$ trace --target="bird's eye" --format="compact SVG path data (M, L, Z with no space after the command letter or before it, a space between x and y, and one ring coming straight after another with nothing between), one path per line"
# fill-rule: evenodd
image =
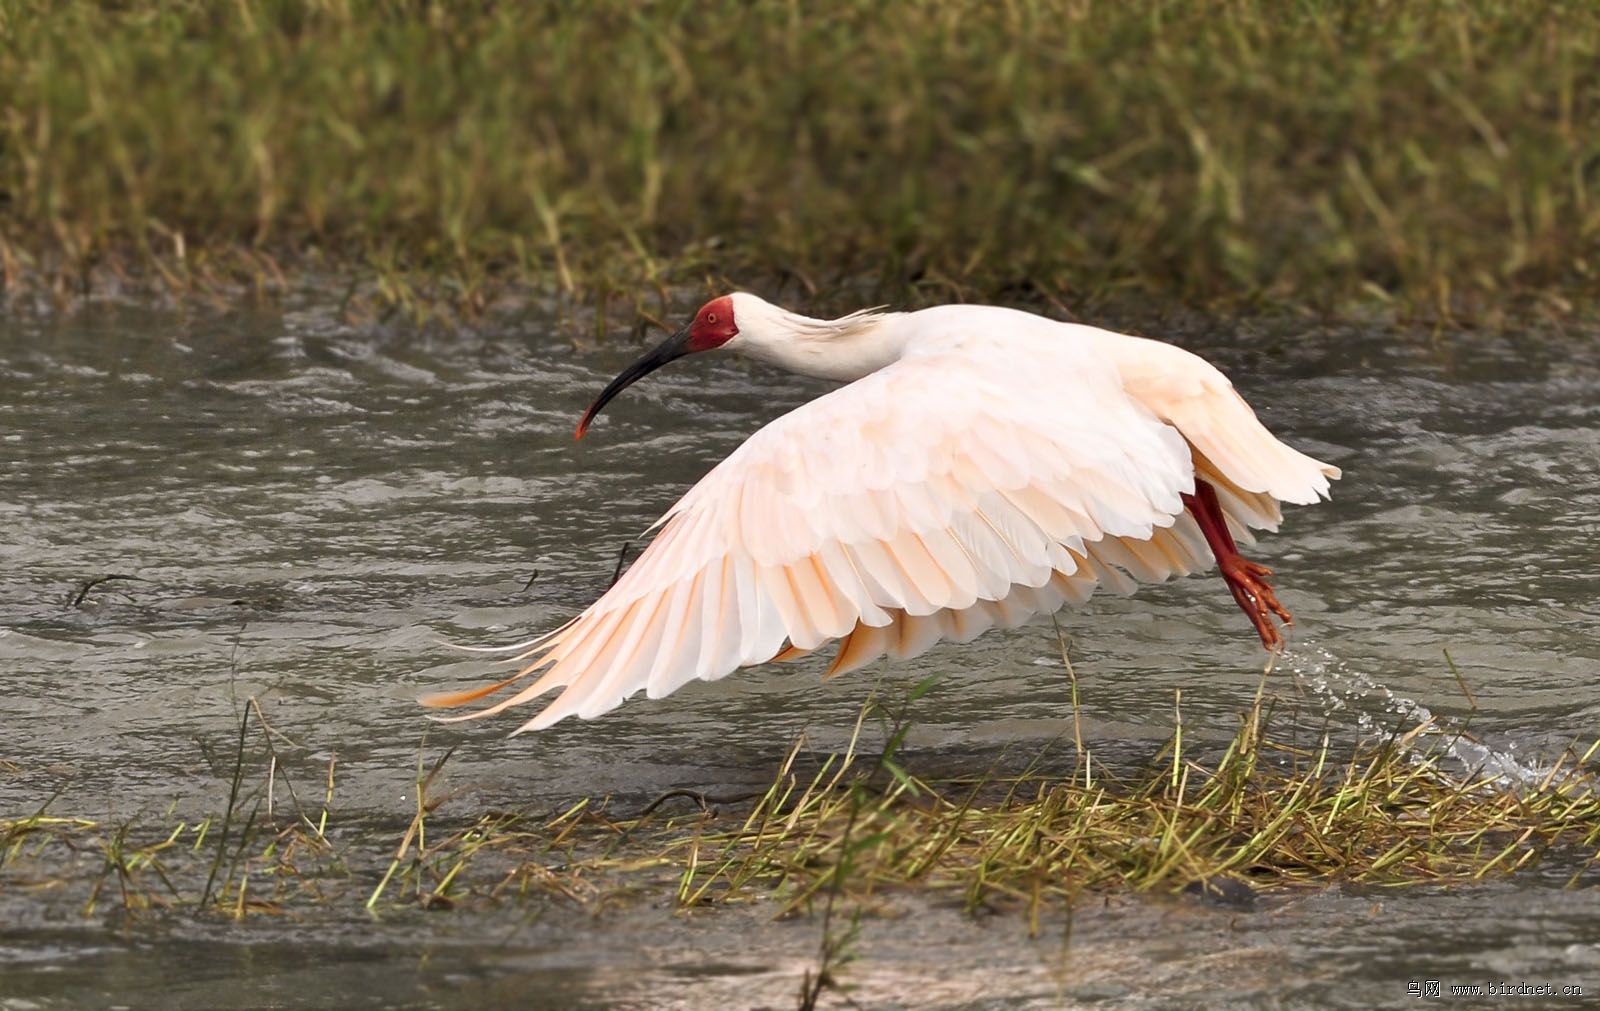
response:
M715 324L717 321L717 317L715 313L708 313L706 318L706 322L710 324Z

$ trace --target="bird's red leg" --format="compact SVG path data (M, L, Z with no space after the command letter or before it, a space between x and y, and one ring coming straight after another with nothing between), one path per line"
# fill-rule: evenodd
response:
M1274 652L1284 646L1283 637L1271 619L1274 614L1286 624L1293 624L1292 616L1277 599L1268 579L1273 574L1271 569L1246 559L1239 554L1213 487L1206 482L1196 479L1194 495L1181 495L1185 505L1196 519L1219 564L1220 571L1239 607L1252 621L1265 648Z

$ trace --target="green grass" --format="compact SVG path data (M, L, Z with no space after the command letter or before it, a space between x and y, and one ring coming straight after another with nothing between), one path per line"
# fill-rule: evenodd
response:
M423 3L419 0L0 0L0 275L9 293L47 288L61 301L152 284L178 293L277 290L313 273L349 282L355 307L485 312L517 294L602 307L687 288L763 287L809 303L970 299L1045 302L1073 311L1113 303L1368 313L1374 306L1411 317L1587 313L1600 286L1600 7L1589 2L1224 0L967 0L780 2Z

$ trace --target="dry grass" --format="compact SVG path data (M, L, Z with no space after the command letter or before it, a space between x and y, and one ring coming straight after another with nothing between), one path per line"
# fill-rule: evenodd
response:
M791 286L812 302L991 300L1054 302L1076 310L1122 301L1337 312L1383 308L1429 318L1528 310L1559 316L1592 307L1600 272L1600 6L1574 0L1547 4L1185 0L1130 5L1109 0L850 0L822 5L755 3L426 4L409 0L0 0L0 276L9 294L46 288L64 303L87 294L154 286L177 293L280 289L306 273L336 276L350 312L486 312L517 291L600 308L678 287Z
M1600 840L1600 792L1586 762L1600 746L1556 764L1536 788L1517 790L1491 780L1447 771L1445 751L1396 738L1367 744L1344 757L1333 755L1326 735L1307 746L1266 739L1258 706L1217 761L1207 764L1185 754L1180 728L1160 756L1164 767L1134 778L1096 771L1089 760L1067 781L1038 775L926 782L896 768L864 775L855 754L847 753L808 781L786 774L736 829L707 832L690 844L679 900L687 904L740 897L758 885L776 889L792 909L802 907L837 878L856 891L911 886L961 893L971 907L1012 900L1036 911L1041 902L1104 889L1177 892L1234 877L1261 891L1351 881L1391 885L1472 880L1513 873L1557 847L1591 854Z
M370 825L336 828L335 765L329 764L320 805L302 806L272 747L272 732L258 722L259 744L251 745L244 717L227 808L210 819L158 828L50 815L47 804L27 818L0 819L0 887L77 895L84 914L139 915L167 907L198 908L237 917L331 907L372 911L505 901L557 902L589 906L671 898L682 908L772 899L783 912L807 911L906 887L961 898L970 909L1015 906L1035 917L1048 906L1106 890L1164 893L1233 887L1248 894L1350 881L1387 885L1473 881L1516 874L1554 854L1575 882L1592 879L1600 851L1600 784L1591 763L1600 744L1555 762L1538 783L1513 786L1455 767L1445 735L1425 726L1337 754L1326 735L1289 724L1276 736L1259 697L1232 741L1209 762L1189 752L1180 726L1152 766L1111 773L1080 740L1075 772L1065 778L1038 770L925 780L904 766L896 753L909 725L908 709L926 683L892 712L874 703L863 709L850 747L802 773L803 742L797 741L763 796L726 803L683 792L627 816L587 798L558 813L490 812L466 819L442 816L435 781L448 755L418 769L416 809L396 846ZM885 748L866 757L857 750L865 724L885 720ZM270 779L246 789L247 769L264 767ZM681 813L683 797L701 801L697 810Z

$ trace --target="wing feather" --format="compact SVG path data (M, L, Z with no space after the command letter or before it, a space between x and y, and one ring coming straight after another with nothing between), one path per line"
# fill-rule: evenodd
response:
M686 652L684 648L691 594L694 586L693 581L685 581L667 591L668 601L662 620L663 631L658 653L646 673L645 681L647 697L660 698L668 694L665 686L675 682L674 671L684 663Z
M1083 326L1073 326L1075 334L1100 348L1114 363L1126 391L1176 430L1215 466L1216 470L1240 491L1268 495L1277 500L1307 505L1329 496L1329 481L1340 478L1339 468L1311 458L1276 439L1218 369L1192 353L1172 345Z
M706 670L731 670L739 666L739 651L741 639L736 618L734 592L729 585L731 581L731 564L725 556L707 569L700 609L702 655L697 669Z
M845 598L841 610L858 614L861 622L874 627L889 624L890 618L875 601L872 586L857 566L850 550L837 540L823 544L816 557L823 570L822 576Z

